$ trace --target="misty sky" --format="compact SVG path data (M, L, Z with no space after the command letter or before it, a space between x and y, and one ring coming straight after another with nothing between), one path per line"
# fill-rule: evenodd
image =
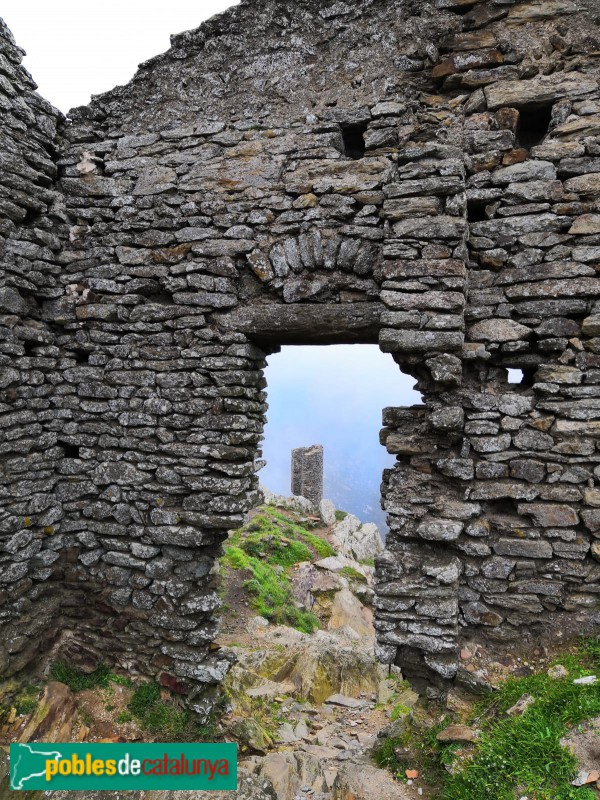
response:
M290 493L290 454L293 447L322 443L325 447L325 493L340 506L366 519L384 520L379 507L379 488L382 469L394 461L378 443L382 408L386 405L409 405L420 402L420 396L411 390L413 380L402 374L389 356L384 355L375 346L289 347L270 358L267 373L270 406L264 451L269 464L261 473L261 479L273 492ZM2 0L0 14L13 32L18 44L29 53L23 62L38 84L40 93L63 112L90 101L89 97L130 81L140 63L170 48L169 35L198 27L205 19L238 3L227 0L204 0L196 4L187 0L106 0L95 6L62 0L31 3L24 0Z
M402 374L392 358L372 345L283 347L281 353L270 356L266 373L269 409L263 451L267 465L260 473L260 480L272 491L286 495L290 494L290 461L292 448L317 444L324 444L325 480L325 496L334 501L338 507L356 514L365 521L372 520L382 525L384 517L379 507L379 493L382 469L393 464L394 460L379 443L382 408L389 405L412 405L421 402L420 395L412 389L415 380Z

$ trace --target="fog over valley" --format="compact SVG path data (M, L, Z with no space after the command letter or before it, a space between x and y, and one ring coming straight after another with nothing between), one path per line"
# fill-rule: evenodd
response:
M375 345L290 346L269 357L266 373L269 408L262 454L267 463L259 475L261 482L274 493L290 495L290 461L292 448L320 444L324 446L324 496L334 502L338 508L354 513L363 521L373 521L385 530L385 515L380 506L380 487L382 470L395 462L379 442L382 408L391 405L412 405L422 402L419 393L413 390L414 379L403 374L389 355L383 354Z

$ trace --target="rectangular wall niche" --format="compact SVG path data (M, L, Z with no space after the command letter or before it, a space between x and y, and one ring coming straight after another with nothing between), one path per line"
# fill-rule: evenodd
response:
M364 157L366 151L365 134L367 130L367 123L359 123L361 124L342 125L342 135L345 155L354 160L358 160Z

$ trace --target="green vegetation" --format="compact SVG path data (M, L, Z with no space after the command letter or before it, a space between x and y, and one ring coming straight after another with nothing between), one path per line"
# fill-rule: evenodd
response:
M305 610L298 608L294 600L289 576L286 570L299 563L322 558L336 554L330 544L272 506L263 506L246 526L233 532L224 548L223 565L234 570L248 570L252 576L242 584L250 595L252 604L258 614L278 624L288 625L308 634L320 626L316 616Z
M576 652L560 660L570 673L564 678L551 679L545 672L523 678L509 678L490 702L481 709L483 732L473 758L447 780L442 797L446 800L506 800L513 797L517 788L520 795L532 795L538 800L592 800L597 796L592 789L571 787L571 782L576 773L576 760L560 743L560 739L574 726L600 714L600 682L589 685L574 685L573 679L600 671L600 640L586 640ZM521 717L506 717L506 711L525 693L533 695L535 702Z
M446 761L441 757L439 745L436 739L438 732L448 725L448 719L425 729L408 726L406 731L401 735L387 739L375 748L372 754L375 762L380 767L389 769L397 779L404 780L406 769L416 769L425 780L432 785L441 785L447 777L445 767ZM397 719L404 714L407 707L400 703L395 706L392 712L393 717Z
M552 679L544 672L521 678L509 677L496 692L474 708L472 723L483 732L474 748L438 743L436 733L454 721L447 715L440 724L423 734L411 728L402 736L385 741L373 754L377 763L392 770L400 778L407 767L418 768L427 781L441 785L440 800L511 800L523 796L543 800L594 800L598 795L588 787L575 787L570 784L577 772L577 761L568 750L561 746L560 739L575 727L600 714L600 682L587 685L573 684L574 679L600 672L600 640L582 640L577 650L557 660L569 671L567 677ZM531 694L536 700L521 717L507 716L506 711L525 694ZM402 757L404 749L410 752L410 764ZM451 775L444 767L451 766Z
M84 725L91 727L94 721L92 716L90 712L84 708L80 707L77 709L79 718Z
M21 688L13 701L5 706L0 706L0 719L10 714L11 708L13 705L19 717L27 715L34 711L38 705L41 689L40 684L27 684Z
M385 738L382 743L375 747L372 755L375 762L379 767L388 769L394 773L397 777L401 777L403 766L399 760L396 751L405 748L405 736Z
M190 722L190 715L188 711L177 709L172 703L162 700L160 688L156 683L144 683L137 687L128 706L131 712L137 719L142 727L151 732L165 735L172 739L184 734Z
M306 541L315 552L319 559L327 558L336 554L336 552L330 544L318 536L305 531L303 535Z
M16 699L15 704L16 711L18 716L24 716L34 711L38 703L37 692L36 695L22 695Z
M341 510L337 510L336 509L335 514L336 521L341 521L346 517L348 516L348 512L346 512Z
M251 596L252 604L259 615L278 624L288 625L308 634L319 626L318 618L310 612L297 608L294 601L290 581L285 572L277 572L275 568L268 563L251 556L247 556L241 548L232 545L225 547L226 552L222 562L233 569L246 569L252 573L252 577L245 581L243 585Z
M132 681L128 678L118 675L111 671L106 664L100 664L94 672L90 673L84 673L65 663L60 661L53 663L50 669L50 679L61 682L67 685L74 693L97 687L108 689L111 683L127 686L132 686Z
M231 544L240 546L247 555L265 559L271 564L287 567L316 557L321 558L334 555L335 551L328 542L308 531L305 525L295 522L275 507L271 506L262 506L257 514L242 528L234 532L230 540Z
M367 584L367 579L364 575L353 568L354 567L344 566L339 572L339 574L349 580L352 580L363 583Z
M123 712L117 717L116 722L128 722L133 716L142 728L151 733L160 735L162 741L209 741L214 740L216 733L216 722L222 710L221 705L217 703L210 720L203 725L199 725L191 711L177 707L174 700L170 698L163 698L159 684L149 682L141 684L136 688L128 705L128 709L132 713Z
M406 705L402 703L397 703L393 708L391 712L391 721L395 721L402 716L405 716L410 713L410 709Z
M101 663L93 673L87 674L77 670L70 665L60 661L54 663L50 669L50 679L66 684L74 693L97 687L107 688L113 675L107 665Z
M121 724L129 722L133 720L133 716L130 712L123 711L118 714L115 719L115 723Z

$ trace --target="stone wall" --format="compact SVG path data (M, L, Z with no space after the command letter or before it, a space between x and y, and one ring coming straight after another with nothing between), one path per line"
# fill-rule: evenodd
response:
M57 174L57 126L62 121L59 113L35 93L35 83L21 65L23 54L0 19L0 623L3 627L0 642L0 674L8 677L21 669L48 646L59 626L56 618L60 609L60 591L55 581L65 579L64 563L60 562L62 506L60 496L69 465L60 441L63 422L55 412L56 402L55 390L60 372L76 364L65 351L60 351L55 328L42 318L41 310L44 300L64 294L57 281L60 271L57 260L64 217L62 197L52 188Z
M467 334L460 364L450 342L435 334L442 355L424 362L432 371L420 383L427 392L433 379L437 397L426 396L427 409L387 409L382 440L400 461L383 483L392 534L379 570L379 639L382 659L404 661L406 673L435 682L434 672L446 679L457 675L456 643L477 630L501 647L598 623L597 604L600 574L597 512L596 379L595 313L600 282L598 278L600 217L595 171L600 167L597 58L585 56L598 48L598 29L582 27L574 3L515 3L512 8L479 5L462 17L465 32L442 39L440 60L432 70L442 94L430 100L443 121L455 116L453 92L467 92L460 105L463 122L462 188L456 197L468 226L468 290L466 307L461 311L463 280L460 263L412 259L390 267L390 277L401 274L403 281L386 303L394 312L401 333L382 332L382 346L398 354L400 363L430 349L424 329L435 326L457 329L457 310ZM439 196L447 193L446 183L429 168L419 171L413 160L409 177L423 177L432 219L421 219L419 236L449 240L454 234L440 215ZM415 185L407 181L387 189L393 197L415 192ZM415 275L420 281L416 296L401 291ZM521 383L507 383L507 368L522 371ZM401 227L402 241L414 248L410 230ZM459 173L460 166L453 164L445 170ZM411 220L413 239L419 227Z
M194 31L173 38L171 50L142 66L133 81L72 112L59 141L58 175L36 166L33 196L44 201L35 220L19 211L8 227L5 280L28 296L9 294L12 338L36 330L35 357L9 344L5 406L11 446L24 458L26 431L33 457L4 470L7 599L28 633L35 595L62 586L63 608L34 631L62 632L60 651L89 664L103 657L157 678L202 712L229 663L211 648L218 600L210 571L221 542L257 499L255 469L266 410L264 357L284 343L378 342L417 383L423 406L385 409L382 440L398 462L384 474L382 492L390 528L386 552L377 560L378 655L435 690L456 675L461 637L486 637L500 645L541 632L596 622L600 587L598 457L598 318L600 243L600 103L598 58L600 35L591 15L570 1L372 0L351 4L275 1L245 2ZM57 117L27 89L40 120ZM26 661L6 655L4 674L20 669ZM508 383L507 368L523 370L521 384ZM41 128L49 150L54 129Z

